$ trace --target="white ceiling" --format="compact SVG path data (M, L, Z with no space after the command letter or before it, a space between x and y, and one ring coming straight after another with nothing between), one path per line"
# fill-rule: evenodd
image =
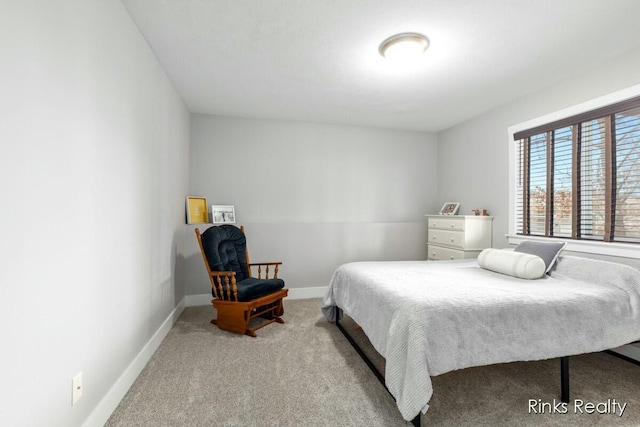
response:
M625 52L640 47L640 0L222 0L121 0L125 6L184 100L191 112L230 116L283 119L430 131L439 131L597 65ZM378 46L386 37L401 32L419 32L428 36L432 43L422 63L413 69L392 68L378 53Z

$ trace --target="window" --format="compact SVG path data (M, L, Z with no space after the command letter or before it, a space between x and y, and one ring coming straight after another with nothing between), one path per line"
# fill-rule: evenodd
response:
M515 205L516 233L522 235L614 242L629 242L640 243L640 96L515 133L516 145L516 180Z

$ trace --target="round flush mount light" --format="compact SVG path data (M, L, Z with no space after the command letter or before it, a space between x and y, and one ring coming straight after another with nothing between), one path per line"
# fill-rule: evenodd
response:
M421 34L408 32L394 35L384 40L379 47L379 52L382 57L389 59L394 59L409 60L421 57L428 48L430 43L428 38Z

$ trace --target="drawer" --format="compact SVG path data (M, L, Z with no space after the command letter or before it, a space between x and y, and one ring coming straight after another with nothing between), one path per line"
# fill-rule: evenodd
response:
M463 249L465 239L463 231L456 231L433 229L428 230L428 243L430 243L457 248Z
M462 259L466 257L463 251L432 245L428 245L428 260L451 260Z
M428 219L428 229L453 230L458 230L463 231L465 228L465 217L445 216L434 218L433 217Z

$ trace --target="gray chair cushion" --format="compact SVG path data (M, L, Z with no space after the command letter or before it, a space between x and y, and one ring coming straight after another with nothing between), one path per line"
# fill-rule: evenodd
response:
M249 275L246 258L246 240L244 234L239 228L228 224L211 227L204 231L201 236L203 248L207 258L210 268L215 271L234 271L236 274L236 280L239 282L249 277Z
M259 279L251 277L237 283L238 291L238 301L244 302L249 301L274 292L283 288L284 286L284 281L280 279Z
M232 271L236 273L236 283L238 290L238 301L246 302L274 292L284 287L284 281L280 279L259 279L250 277L246 256L246 239L244 234L238 227L228 224L210 227L201 234L202 245L210 268L214 271ZM226 299L226 288L222 298ZM212 296L216 294L212 291Z

